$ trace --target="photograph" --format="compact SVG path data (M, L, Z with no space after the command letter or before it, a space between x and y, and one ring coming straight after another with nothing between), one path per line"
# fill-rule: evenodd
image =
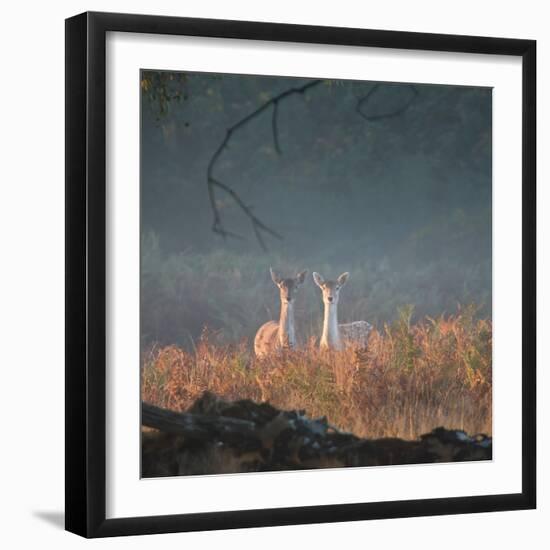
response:
M151 70L142 69L136 84L140 89L140 334L141 434L141 476L145 478L492 460L492 88L486 87Z

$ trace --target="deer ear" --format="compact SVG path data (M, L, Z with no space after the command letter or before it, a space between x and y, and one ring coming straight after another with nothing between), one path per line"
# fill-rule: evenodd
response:
M318 273L317 272L313 272L312 276L316 284L320 287L324 284L324 280L322 276Z
M296 279L299 285L303 283L308 272L307 270L303 270L297 274Z
M279 275L270 267L270 271L271 277L275 285L279 286L281 279Z
M344 273L343 273L339 276L337 281L339 286L341 287L345 285L348 279L350 273L346 272Z

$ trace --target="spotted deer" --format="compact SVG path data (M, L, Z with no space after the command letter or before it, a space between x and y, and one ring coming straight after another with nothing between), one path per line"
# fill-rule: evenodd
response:
M323 329L320 344L321 349L332 349L339 350L346 346L361 347L363 348L367 346L368 337L372 329L372 325L365 321L360 321L344 324L338 324L337 309L339 298L339 293L341 289L346 283L349 277L349 272L342 273L336 281L325 281L323 277L314 271L313 278L316 284L321 288L324 305L324 316Z
M254 342L254 348L256 356L260 357L264 357L282 349L295 347L296 343L294 315L294 303L298 288L302 285L305 279L307 272L306 270L300 272L293 278L282 278L270 267L271 277L275 285L279 288L281 305L279 321L269 321L260 327L256 334Z

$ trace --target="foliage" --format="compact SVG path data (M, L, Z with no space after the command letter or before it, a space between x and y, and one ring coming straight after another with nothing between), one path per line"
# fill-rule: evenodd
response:
M176 72L143 71L141 77L141 88L143 97L147 102L157 121L168 115L171 106L175 103L179 103L183 100L187 100L188 96L184 89L186 89L187 77L186 73Z

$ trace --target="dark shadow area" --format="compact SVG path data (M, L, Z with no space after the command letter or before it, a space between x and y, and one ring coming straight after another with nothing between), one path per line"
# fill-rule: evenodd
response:
M266 402L258 403L250 400L226 401L207 391L184 414L142 403L143 425L154 430L143 433L142 462L142 477L156 477L182 475L203 475L251 472L396 465L487 460L492 460L492 438L482 434L471 436L461 430L451 430L439 427L412 439L391 437L375 438L362 438L348 432L343 432L329 424L326 417L310 418L301 411L281 410Z
M57 528L61 529L65 529L65 515L63 511L33 511L33 516L44 521Z

